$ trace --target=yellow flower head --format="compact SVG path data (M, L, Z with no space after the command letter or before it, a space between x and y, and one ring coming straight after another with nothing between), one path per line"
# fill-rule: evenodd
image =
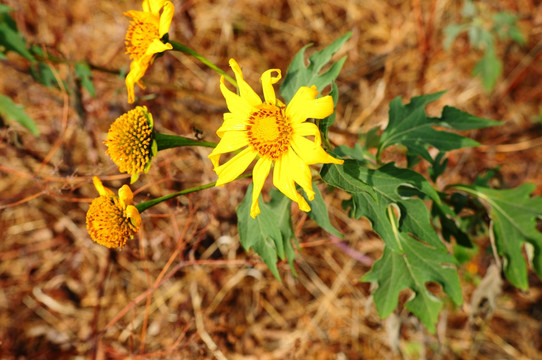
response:
M134 91L134 87L136 83L142 88L144 88L140 81L149 66L152 62L156 54L172 49L172 45L168 43L164 43L162 39L168 32L171 24L174 12L174 6L170 1L162 0L143 0L142 6L143 11L132 10L124 13L124 15L132 19L125 37L126 53L130 55L131 62L130 71L126 78L126 83L128 94L128 102L133 103L135 99Z
M104 142L108 149L106 152L112 159L118 167L120 172L124 172L132 175L132 183L136 181L140 173L148 171L150 167L152 158L157 153L157 147L153 132L153 118L145 106L137 106L137 107L117 118L110 128L106 139Z
M224 114L224 121L216 134L222 139L209 156L218 177L216 186L220 186L233 180L243 173L253 160L259 156L253 171L253 189L251 210L250 214L254 218L260 213L258 198L273 163L273 185L292 200L298 203L301 210L310 212L310 207L303 197L296 189L296 183L302 187L310 201L314 198L309 165L320 163L330 163L343 164L342 160L336 159L326 153L321 146L321 138L319 130L315 124L305 121L309 118L323 119L333 113L333 99L329 96L317 98L318 93L315 86L300 88L286 107L276 98L273 86L282 77L279 69L270 69L262 74L261 79L265 103L259 97L243 78L242 72L235 59L230 59L230 66L234 71L239 89L239 95L227 89L222 75L220 87L230 112ZM220 155L246 147L225 164L219 165ZM305 136L314 136L314 141L309 140Z
M117 196L109 189L103 186L99 178L94 177L93 182L100 196L93 200L87 213L86 220L88 233L94 241L109 248L114 248L123 247L126 243L127 239L132 239L139 230L141 222L141 218L137 209L133 204L133 193L127 185L123 185L119 191L119 196Z

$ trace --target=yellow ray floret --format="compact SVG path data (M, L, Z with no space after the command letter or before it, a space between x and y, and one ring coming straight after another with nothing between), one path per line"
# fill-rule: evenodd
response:
M138 210L133 204L133 194L128 185L124 185L119 190L119 194L117 197L113 191L103 186L99 178L94 177L93 182L100 196L92 201L86 216L87 230L93 241L110 248L116 248L123 247L128 239L132 239L138 232L141 224L141 218Z
M261 77L264 98L263 102L244 79L241 69L235 60L231 58L230 63L238 84L239 94L230 91L225 84L224 77L221 78L220 88L230 112L224 114L224 121L216 134L222 139L209 156L218 177L216 186L221 186L233 180L245 171L254 159L258 158L253 171L253 181L254 185L250 215L254 218L260 213L258 198L272 166L274 166L273 175L273 184L284 194L299 205L301 210L310 212L310 207L303 197L296 189L296 184L300 185L310 201L314 198L309 165L319 163L329 163L342 164L343 161L335 158L326 153L321 146L320 132L315 124L305 121L309 118L322 119L333 113L333 99L329 96L317 98L318 93L315 86L299 88L287 107L276 98L273 85L281 79L281 72L277 69L270 69L263 73ZM224 164L220 164L220 155L239 150L241 151ZM314 136L314 141L310 140L305 136Z
M128 102L132 104L135 100L134 87L136 83L142 88L144 88L140 81L157 54L172 49L172 45L168 43L164 43L162 39L168 32L171 24L174 12L174 6L170 1L162 0L144 0L142 4L143 11L132 10L124 13L124 15L132 19L125 38L126 51L132 61L130 67L130 71L126 78L126 83L128 94Z

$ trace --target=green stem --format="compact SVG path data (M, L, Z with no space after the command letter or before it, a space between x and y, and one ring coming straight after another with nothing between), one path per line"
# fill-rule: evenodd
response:
M235 79L234 79L221 69L215 65L206 58L195 51L175 41L169 40L168 42L173 46L173 50L185 53L190 55L197 59L210 68L223 76L229 82L237 88L237 83Z
M180 136L163 134L155 132L154 137L157 143L158 151L167 149L172 148L184 146L199 146L213 148L217 146L217 144L213 142L209 142L196 140L191 139Z
M153 206L159 203L173 198L178 196L187 194L207 189L215 186L216 182L207 184L183 190L163 196L155 199L146 201L136 205L135 206L140 213ZM236 180L252 176L252 173L241 175Z

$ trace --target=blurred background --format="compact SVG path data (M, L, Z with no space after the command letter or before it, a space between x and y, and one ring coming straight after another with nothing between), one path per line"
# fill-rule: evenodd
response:
M460 309L445 301L436 334L429 334L416 319L403 310L382 321L372 305L370 284L358 282L381 253L383 245L366 221L349 219L341 206L344 193L324 194L332 222L345 235L342 240L327 234L294 205L293 221L300 247L296 259L297 278L286 263L279 266L282 282L276 281L258 256L239 247L235 209L244 196L249 179L171 200L144 212L142 230L121 252L93 244L86 231L85 216L91 200L98 195L90 179L95 175L114 190L129 182L106 155L103 140L112 121L133 107L128 104L123 76L130 66L123 42L129 21L122 12L141 9L141 1L95 1L65 0L31 1L3 0L26 40L62 62L48 61L50 87L36 81L36 65L12 51L0 63L0 93L21 104L40 130L37 137L16 122L0 121L0 348L1 359L158 359L375 359L379 358L434 359L542 359L542 283L531 273L529 291L521 291L504 282L484 291L497 305L492 314L470 304L474 293L493 261L488 238L475 239L479 248L459 270L465 303ZM386 124L389 100L401 95L405 102L414 96L445 90L446 94L427 110L437 116L446 103L478 116L503 121L504 126L467 133L484 145L450 153L450 169L438 180L441 190L447 184L472 181L487 170L498 168L497 186L514 187L526 181L537 184L536 195L542 195L542 86L542 7L534 0L474 1L473 8L459 0L366 0L362 1L244 0L186 1L172 0L176 9L169 37L194 49L226 71L231 57L240 63L247 81L261 94L259 75L270 67L286 70L294 54L306 44L314 44L306 53L323 48L350 30L353 35L335 57L348 56L337 82L340 92L336 121L329 134L333 144L353 146L361 133ZM187 55L169 52L157 59L144 78L147 90L136 89L137 103L150 108L157 131L214 141L226 107L218 86L220 77ZM183 148L159 152L149 173L132 186L138 202L216 180L206 148ZM82 61L92 65L93 96L74 74L74 63ZM503 12L515 16L518 34L501 35L495 15ZM488 57L486 48L475 41L478 29L488 29L494 38L494 57ZM386 158L403 161L399 148L385 153ZM503 74L490 80L500 64ZM477 66L485 76L472 76ZM415 169L425 172L423 162Z

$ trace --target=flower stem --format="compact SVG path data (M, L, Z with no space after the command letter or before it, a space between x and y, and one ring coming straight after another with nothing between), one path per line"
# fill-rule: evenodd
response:
M185 53L190 55L197 59L207 66L221 75L229 82L237 88L237 83L235 79L234 79L221 69L215 65L206 58L195 51L189 48L182 44L175 41L169 40L168 42L173 46L173 50Z
M178 196L187 194L207 189L215 186L216 182L206 184L172 193L155 199L146 201L136 205L135 206L140 213L153 206L159 203L173 198ZM243 174L236 178L239 179L246 178L252 176L252 172L247 174Z
M163 134L155 132L154 137L157 143L158 151L176 147L187 146L198 146L214 148L217 144L213 142L209 142L196 140L191 139L180 136Z

